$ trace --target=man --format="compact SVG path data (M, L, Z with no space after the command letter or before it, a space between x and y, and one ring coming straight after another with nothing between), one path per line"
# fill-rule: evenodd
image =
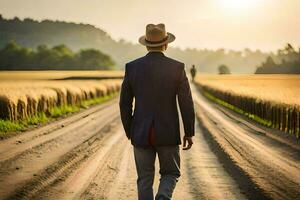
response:
M196 70L195 65L192 65L192 69L191 67L190 71L192 78L193 83L194 81L194 79L196 75L197 71Z
M191 148L193 143L195 117L193 101L188 80L185 71L183 63L167 57L163 53L167 48L168 43L174 41L175 37L173 34L166 32L164 24L148 24L146 27L146 35L139 38L139 42L146 47L149 52L145 56L135 60L126 64L125 69L125 76L122 85L119 104L122 122L127 137L131 142L134 147L134 154L136 167L138 176L137 183L139 200L153 200L154 163L157 154L159 160L161 177L159 187L155 199L160 200L171 199L173 191L180 175L180 161L179 146L181 142L179 127L179 120L176 99L177 96L183 122L184 126L183 149L187 150ZM134 114L132 108L133 98L135 99Z

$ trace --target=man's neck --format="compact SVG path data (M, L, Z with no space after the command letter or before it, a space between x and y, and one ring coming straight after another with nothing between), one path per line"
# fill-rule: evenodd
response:
M159 52L164 53L164 51L162 50L148 50L148 52Z

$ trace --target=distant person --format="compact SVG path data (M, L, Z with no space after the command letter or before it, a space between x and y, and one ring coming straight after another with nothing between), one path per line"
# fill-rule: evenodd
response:
M134 155L138 178L137 183L139 200L153 200L154 165L157 154L160 165L160 173L161 177L158 191L154 200L170 200L180 175L180 161L179 146L181 143L178 112L176 101L177 96L183 122L185 134L183 138L183 150L187 150L191 148L193 143L195 117L193 101L189 83L185 72L185 68L184 64L168 57L163 54L169 43L174 41L175 37L173 34L166 32L164 24L148 24L146 27L146 35L139 38L139 42L147 48L148 53L144 56L126 64L125 69L125 76L122 85L119 104L122 122L127 137L131 142L134 147ZM133 98L135 100L134 115L132 108Z
M194 64L193 66L192 64L192 69L191 67L190 71L192 78L192 80L193 82L196 75L197 71Z

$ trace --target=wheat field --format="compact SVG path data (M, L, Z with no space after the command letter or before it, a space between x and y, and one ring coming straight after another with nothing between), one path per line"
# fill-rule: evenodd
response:
M117 92L120 88L121 80L105 80L95 81L91 80L87 81L76 80L68 81L51 81L41 80L19 81L11 81L0 82L0 119L7 119L13 121L25 119L40 112L48 113L52 108L67 105L75 105L81 103L82 101L104 96Z
M253 97L264 100L268 101L272 101L278 103L283 103L293 105L300 105L300 75L198 75L195 80L202 85L208 86L219 90L233 93L239 95Z
M123 72L121 71L2 71L0 74L0 119L4 120L17 121L23 120L36 115L39 113L49 113L51 109L68 105L78 105L84 101L106 96L118 92L120 88ZM70 77L85 78L92 78L87 80L59 80L70 78ZM95 77L100 79L105 78L104 80L93 80Z
M252 119L264 125L269 126L294 135L299 139L300 133L300 75L198 75L195 79L195 83L205 96L218 103L224 106L246 115Z
M121 78L125 72L121 71L65 71L61 70L57 71L56 70L52 70L50 71L0 71L0 81L9 80L43 80L48 79L46 80L53 79L60 79L72 77L117 77Z

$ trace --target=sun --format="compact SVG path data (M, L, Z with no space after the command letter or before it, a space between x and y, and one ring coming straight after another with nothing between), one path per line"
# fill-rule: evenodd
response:
M243 11L250 10L257 2L257 0L218 0L222 8L223 9L229 12L238 13L245 12Z

